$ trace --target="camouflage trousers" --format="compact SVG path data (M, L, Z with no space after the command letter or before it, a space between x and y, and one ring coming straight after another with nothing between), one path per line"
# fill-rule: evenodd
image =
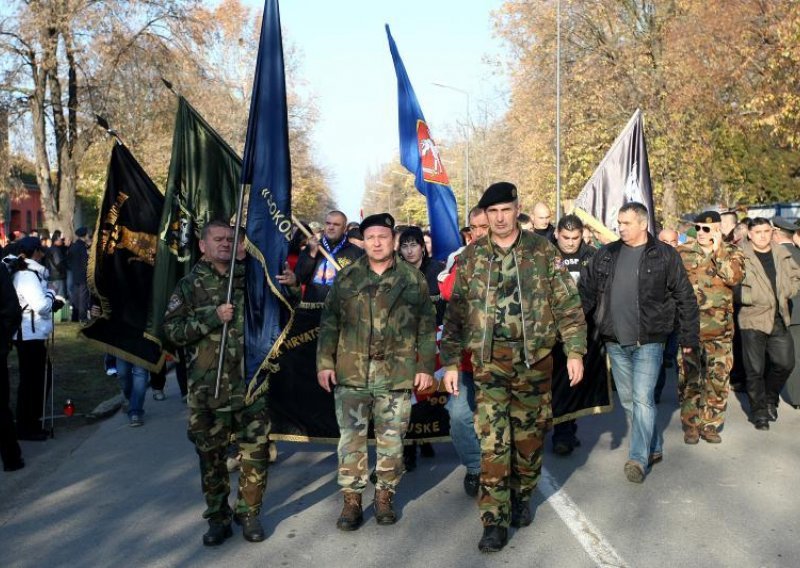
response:
M338 447L338 482L343 491L362 493L366 487L369 475L368 468L367 446L370 421L373 420L377 451L376 473L377 479L376 488L389 490L393 493L404 471L403 458L403 440L409 425L411 409L411 393L407 390L394 391L382 389L348 387L339 385L335 390L335 407L340 436Z
M550 355L529 369L523 362L521 350L495 343L490 364L475 369L474 378L476 390L477 419L476 426L481 448L481 463L479 509L483 526L496 525L508 527L510 523L510 497L512 489L526 502L535 489L541 472L545 434L552 424L551 385L553 362Z
M724 424L729 388L730 373L733 365L732 339L715 339L701 341L700 351L689 354L679 353L679 400L681 408L681 421L684 429L709 427L719 430Z
M229 473L227 469L227 449L234 436L241 456L238 494L233 513L237 515L257 515L260 511L263 495L267 482L269 422L265 400L261 398L251 405L237 410L216 410L197 408L190 408L188 436L195 446L199 459L201 475L201 484L207 507L203 514L204 518L225 522L230 522L231 511L228 501L230 490Z

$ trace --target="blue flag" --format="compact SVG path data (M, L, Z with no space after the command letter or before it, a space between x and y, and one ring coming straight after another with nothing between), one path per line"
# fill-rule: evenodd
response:
M449 184L449 180L437 146L433 140L388 25L386 29L389 45L395 68L398 85L400 156L401 164L415 175L415 186L426 197L432 242L433 256L440 260L446 260L449 254L461 246L456 201Z
M282 272L292 231L291 210L291 173L284 65L278 0L266 0L264 10L240 182L249 188L249 201L247 213L247 249L249 254L246 263L245 360L245 377L248 383L248 400L252 400L266 388L266 379L272 370L271 363L279 350L292 312L283 287L277 283L276 276Z

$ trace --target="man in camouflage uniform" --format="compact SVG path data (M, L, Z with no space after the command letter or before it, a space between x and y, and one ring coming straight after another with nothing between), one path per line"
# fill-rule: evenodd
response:
M724 423L729 387L729 375L733 365L732 343L734 332L733 309L733 288L743 280L744 258L742 251L725 241L721 229L721 215L715 211L703 212L695 218L696 241L682 245L677 248L696 296L700 315L700 350L683 356L682 371L679 376L679 395L685 444L697 444L700 437L710 443L721 443L719 431Z
M363 521L361 496L368 480L367 439L369 424L373 420L377 449L375 515L378 524L387 525L396 523L392 499L403 471L403 439L410 421L412 387L423 391L431 386L435 360L435 313L424 274L395 255L393 248L394 219L386 213L367 217L361 224L366 254L340 272L327 296L321 319L317 351L318 383L329 393L333 387L340 435L338 450L338 481L343 490L344 506L336 526L342 530L356 530Z
M586 351L586 325L578 291L555 247L544 239L520 228L517 222L519 210L516 187L502 181L489 187L478 204L486 210L490 227L488 235L472 243L462 252L451 299L446 312L440 358L446 369L444 381L447 390L458 397L458 363L463 348L472 351L477 407L477 429L481 447L481 465L479 505L484 532L478 546L482 552L500 551L507 543L507 526L523 527L531 523L530 499L540 476L545 434L552 421L551 396L552 350L559 335L568 359L567 371L571 386L577 384L583 376L583 355Z
M265 535L258 517L267 480L267 447L270 428L263 397L245 406L246 386L243 373L244 266L237 263L234 270L234 292L231 303L226 303L228 274L233 246L233 229L223 221L211 221L203 229L199 245L204 256L178 284L169 302L164 322L165 335L174 345L185 348L188 370L188 406L190 411L188 437L195 445L200 464L202 488L207 506L203 516L209 521L209 530L203 535L203 543L208 546L219 545L232 535L231 516L242 526L244 538L252 542L264 541ZM232 512L228 502L230 487L226 461L227 448L232 434L236 437L242 458L237 502ZM229 323L225 358L218 399L214 397L222 329L225 322ZM294 284L294 276L287 272L277 278L283 284Z

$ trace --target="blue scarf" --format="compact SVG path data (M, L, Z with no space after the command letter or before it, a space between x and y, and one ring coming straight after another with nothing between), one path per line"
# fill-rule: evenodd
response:
M332 286L334 280L337 272L335 267L331 264L329 262L327 258L323 256L323 261L319 266L316 272L313 280L314 284ZM330 255L335 258L337 254L345 244L348 238L344 235L342 239L332 251L330 245L326 237L323 236L321 244Z

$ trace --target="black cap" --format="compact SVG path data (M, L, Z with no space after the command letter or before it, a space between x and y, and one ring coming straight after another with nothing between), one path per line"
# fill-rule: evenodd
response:
M701 213L695 217L694 222L697 223L709 224L712 223L721 223L721 217L719 213L715 211L707 211L702 213Z
M367 216L361 223L359 228L363 236L366 229L370 227L377 226L385 227L394 230L395 222L394 218L388 213L381 213Z
M82 226L75 231L75 235L78 237L82 238L87 236L88 232L88 231L87 227L83 226Z
M489 186L485 191L478 204L478 207L485 209L495 204L511 202L518 198L517 188L514 184L507 182L498 182Z
M800 229L798 226L787 219L777 216L772 218L772 222L773 226L779 229L790 232L794 232Z

